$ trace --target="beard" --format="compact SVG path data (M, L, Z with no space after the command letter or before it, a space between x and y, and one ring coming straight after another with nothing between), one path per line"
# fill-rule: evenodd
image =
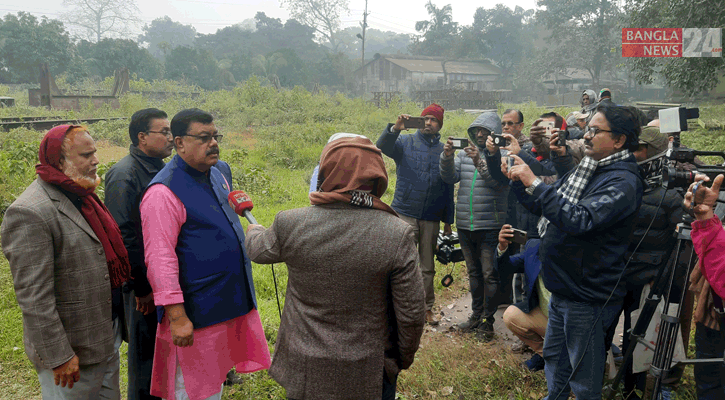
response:
M72 180L80 186L85 189L94 189L101 183L101 179L95 172L94 168L92 174L82 174L74 164L68 160L66 160L66 167L64 173Z

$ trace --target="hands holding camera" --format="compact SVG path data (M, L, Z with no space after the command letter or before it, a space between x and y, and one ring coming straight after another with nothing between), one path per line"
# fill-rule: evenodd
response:
M498 249L501 253L506 251L514 236L514 232L513 227L509 224L504 224L501 229L498 236Z
M399 132L399 131L406 130L409 129L405 127L405 121L409 119L411 116L407 114L401 114L403 115L399 115L392 129Z
M512 166L508 166L510 161L502 159L501 170L503 174L513 181L520 181L527 187L531 185L536 179L536 177L528 165L519 157L515 155L510 155L509 158L514 160Z
M559 136L561 132L558 128L553 128L551 137L549 140L549 145L550 151L555 153L559 156L566 156L566 145L562 146L559 145Z
M708 220L712 218L714 214L714 207L719 195L720 188L725 178L722 174L718 175L714 180L710 189L704 185L704 182L709 182L710 178L706 175L698 174L695 178L695 182L691 184L684 198L683 206L686 210L690 210L694 215L697 220Z

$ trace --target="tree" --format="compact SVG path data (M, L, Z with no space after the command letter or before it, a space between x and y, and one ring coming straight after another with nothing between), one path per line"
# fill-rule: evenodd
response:
M140 78L148 80L159 79L163 77L163 67L161 63L151 56L148 50L140 47L136 41L125 39L103 39L95 44L84 40L77 44L78 53L92 68L92 73L98 75L103 78L114 75L115 71L121 68L128 68L131 73L135 73Z
M459 38L459 28L457 23L453 22L452 17L452 8L450 4L440 8L437 7L429 0L426 7L431 19L429 20L416 21L415 30L421 33L410 47L411 53L416 54L432 56L452 56L451 51L455 46L456 42Z
M153 20L150 25L148 24L143 27L143 33L138 38L139 42L149 44L149 51L156 58L163 59L171 49L180 46L186 46L190 47L194 45L194 41L197 35L196 29L190 25L184 25L178 22L172 20L167 16Z
M58 74L66 70L72 58L73 50L69 35L62 22L42 17L40 21L31 14L19 11L17 15L7 14L0 22L0 82L21 83L38 82L39 63L48 62L51 73Z
M73 8L63 16L69 24L77 26L84 30L88 40L98 42L104 37L117 37L126 38L130 36L133 30L140 22L138 16L140 12L134 0L63 0L63 4Z
M472 36L476 46L469 46L473 51L477 51L495 62L502 70L506 77L526 54L531 46L531 38L526 34L524 20L534 14L534 10L525 10L518 6L513 10L502 4L498 4L491 9L478 8L475 13L472 28Z
M641 84L651 83L660 75L668 85L679 89L689 96L714 88L725 73L725 59L721 58L638 58L627 59L627 63L636 80ZM627 26L632 28L643 27L651 28L662 27L720 27L725 26L725 10L721 1L719 6L705 2L691 2L676 0L628 0L625 7L628 15Z
M206 50L183 46L179 46L171 50L165 61L166 78L174 80L187 81L208 90L215 90L219 88L221 80L221 71L216 61L210 51Z
M570 67L587 69L591 76L595 87L599 87L599 80L603 71L607 69L613 69L621 51L616 51L621 45L621 37L619 25L622 15L615 0L574 0L563 2L556 0L538 0L537 5L546 8L537 12L537 18L544 24L551 29L551 34L548 40L552 51L563 55L575 48L577 59L583 60L577 65L570 65Z
M337 52L338 48L338 42L336 37L340 22L340 16L349 12L349 0L282 0L282 5L288 7L292 17L302 23L311 27L321 36L328 41L333 51Z

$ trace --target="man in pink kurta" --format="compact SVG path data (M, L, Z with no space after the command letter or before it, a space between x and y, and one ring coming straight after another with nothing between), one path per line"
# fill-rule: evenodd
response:
M253 285L250 291L245 292L245 278L251 283L250 271L244 271L245 259L231 264L229 279L204 286L193 286L195 293L202 289L205 303L198 307L190 290L185 293L181 286L190 287L188 275L207 268L218 268L216 260L225 260L225 255L211 249L212 254L188 254L189 246L190 227L205 223L212 227L233 213L221 199L230 187L219 171L212 168L218 159L218 141L221 140L209 114L199 110L184 110L175 116L171 123L177 155L149 186L140 204L146 263L156 305L163 310L157 332L150 394L168 399L220 399L222 385L230 368L235 365L237 372L247 373L269 368L270 355L259 315L255 307L232 318L224 319L228 315L238 315L222 309L234 308L233 303L239 298L225 298L229 290L214 291L220 287L232 287L231 293L243 293L254 303ZM212 231L213 240L220 241L230 236L238 240L230 226L221 226L218 231ZM174 190L171 177L199 183L199 187L187 184L182 185L183 190ZM212 199L206 207L190 201L188 196ZM199 324L210 314L223 315L212 324ZM209 221L205 221L204 210L209 210ZM208 298L214 299L210 308L206 302ZM205 264L198 262L205 259L213 260ZM209 280L213 278L223 272L210 275Z

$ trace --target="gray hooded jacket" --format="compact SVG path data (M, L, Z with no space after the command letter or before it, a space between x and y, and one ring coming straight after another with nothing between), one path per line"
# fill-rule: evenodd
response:
M477 169L472 160L464 151L459 151L457 155L447 157L443 151L440 157L440 173L444 182L450 184L460 182L455 210L457 228L469 231L482 230L499 230L506 220L507 200L509 186L499 182L492 177L485 161ZM479 115L467 130L472 143L476 144L475 128L480 127L486 128L493 133L502 134L501 121L496 113L489 112ZM484 147L479 147L482 160ZM500 150L503 156L507 150Z
M592 116L590 111L594 110L597 106L598 102L597 94L591 89L587 89L582 92L582 98L586 93L590 100L590 104L586 106L583 105L580 97L580 105L582 105L581 113L590 113L590 115L587 119L587 125Z

